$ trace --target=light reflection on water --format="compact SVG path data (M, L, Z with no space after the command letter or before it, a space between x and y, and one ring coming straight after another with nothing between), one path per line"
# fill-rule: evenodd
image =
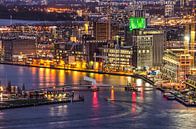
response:
M64 70L60 70L59 73L59 82L63 83L63 84L67 83L65 81L65 74Z
M127 81L126 77L120 76L116 76L100 74L89 73L73 71L56 70L52 69L42 68L35 68L21 67L4 65L0 65L1 73L0 80L2 80L2 82L5 86L7 84L6 81L9 80L13 83L12 84L21 86L23 83L29 88L43 87L47 87L57 85L62 85L66 83L79 83L82 81L83 81L84 76L88 76L93 78L96 79L97 83L109 83L113 85L124 85L128 82ZM18 74L17 75L17 76L14 75ZM6 73L6 77L5 75Z
M132 110L131 108L132 113L135 113L136 111L136 100L137 96L136 92L133 92L132 95Z
M74 71L70 71L32 68L4 65L0 65L0 79L3 84L6 84L6 80L11 80L14 85L22 85L24 82L28 89L32 88L45 87L57 85L62 85L65 83L78 83L83 80L83 76L88 76L96 79L98 83L101 83L115 85L123 85L127 84L127 80L139 87L139 92L135 93L125 92L123 88L117 90L116 88L97 92L81 92L81 95L85 97L85 101L81 103L78 103L44 106L10 110L0 111L0 128L11 129L21 129L25 128L32 129L54 129L59 128L96 129L126 129L130 128L137 129L179 129L183 128L190 129L195 129L196 127L195 120L196 110L194 109L186 108L177 102L175 101L168 101L164 99L159 91L154 91L149 84L139 79L135 79L130 77L117 76L91 73L83 73ZM125 100L125 102L108 102L103 99L108 96L110 99Z
M50 115L53 116L62 116L62 114L66 114L67 112L67 105L59 105L55 107L50 107Z
M136 86L142 86L143 84L143 83L142 79L137 79L136 82Z
M96 110L98 108L99 108L98 96L98 92L96 91L97 92L93 92L92 105L92 107Z
M112 100L116 99L115 98L114 89L111 89L110 98Z

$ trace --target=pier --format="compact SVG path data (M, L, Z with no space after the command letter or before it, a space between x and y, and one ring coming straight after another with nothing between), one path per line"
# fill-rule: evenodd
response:
M56 100L40 99L20 99L16 100L6 101L0 103L0 110L10 109L19 108L30 107L37 106L46 105L59 104L63 104L73 102L81 102L85 100L82 98L77 98L79 99L70 100L72 99L62 100Z

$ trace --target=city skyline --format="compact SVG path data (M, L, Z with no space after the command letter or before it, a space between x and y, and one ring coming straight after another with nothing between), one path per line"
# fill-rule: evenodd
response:
M0 111L0 128L13 129L63 129L67 128L90 129L170 129L180 128L195 129L196 113L196 23L195 4L193 0L172 0L148 1L92 0L39 0L0 0Z

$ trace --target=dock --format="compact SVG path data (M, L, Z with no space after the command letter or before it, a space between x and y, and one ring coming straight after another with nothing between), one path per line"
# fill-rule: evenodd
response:
M187 107L196 107L196 103L191 103L182 98L179 98L176 94L172 93L171 94L175 96L175 99L173 100L175 100L181 104ZM157 87L157 90L161 91L163 93L167 90L160 87Z
M84 100L85 99L81 97L81 98L71 100L71 99L60 100L56 100L40 99L20 99L8 101L4 101L0 103L0 110L12 109L17 108L33 107L36 106L47 105L62 104L74 102L83 102Z

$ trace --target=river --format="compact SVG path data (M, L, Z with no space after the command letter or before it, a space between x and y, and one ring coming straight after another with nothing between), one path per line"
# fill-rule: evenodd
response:
M88 73L72 71L56 70L40 68L35 68L16 66L0 65L0 79L2 84L6 84L9 79L13 85L22 85L24 83L28 89L32 89L41 87L45 87L57 85L61 85L67 83L78 83L82 81L84 76L88 76L96 79L98 83L113 84L113 85L126 84L128 80L140 87L140 93L130 93L120 89L111 89L101 90L97 92L80 92L85 98L84 102L64 104L33 107L16 109L4 110L0 112L0 128L5 129L66 129L64 128L73 129L186 129L196 129L196 109L191 108L187 108L175 101L168 101L163 98L161 92L156 90L149 90L151 86L140 79L136 79L129 77L109 75ZM114 102L108 102L103 99L106 97L119 100Z

